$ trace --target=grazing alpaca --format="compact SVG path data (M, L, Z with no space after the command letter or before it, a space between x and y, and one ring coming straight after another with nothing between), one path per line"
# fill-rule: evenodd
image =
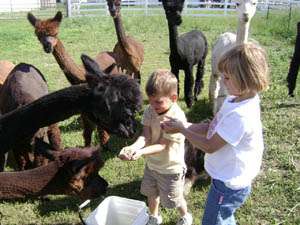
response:
M117 76L109 76L100 70L96 62L87 56L83 55L82 58L87 74L86 76L87 84L75 85L52 93L42 97L28 104L6 114L0 117L0 132L1 154L5 153L19 142L30 137L40 128L66 119L72 116L83 112L88 116L90 120L111 132L126 137L130 137L135 133L136 123L134 116L137 111L141 108L142 99L138 84L134 80L130 79L123 75Z
M256 11L257 0L236 0L236 7L238 19L238 23L237 34L235 34L228 32L225 33L220 36L214 45L212 51L212 58L211 62L212 68L212 73L210 78L209 91L209 96L210 102L212 106L214 114L219 110L223 102L227 95L227 91L219 73L217 67L218 62L221 56L224 52L228 50L236 44L246 43L248 41L248 37L250 22Z
M85 75L85 70L82 66L78 66L70 56L65 49L60 39L58 38L59 26L62 20L62 13L58 11L53 18L44 20L37 19L32 13L28 13L28 19L29 21L35 29L35 33L42 45L46 53L52 53L55 58L61 69L64 73L69 82L73 85L86 82ZM102 52L97 55L96 60L98 64L105 72L115 74L119 74L119 70L114 66L116 63L112 52ZM91 141L92 133L95 128L95 124L91 121L90 121L86 115L82 114L83 134L85 146L91 146ZM101 145L105 146L109 138L109 134L100 127L97 127L100 141Z
M295 91L297 77L300 65L300 22L298 22L297 27L297 33L295 47L293 57L291 61L290 66L289 72L287 78L289 95L292 97L294 97L294 89Z
M175 75L179 82L179 70L184 70L185 75L184 88L184 96L187 107L191 107L194 100L197 100L197 97L201 91L203 84L202 80L204 71L205 61L208 49L208 46L206 38L202 32L195 30L191 31L180 36L178 36L177 27L182 23L181 14L184 4L184 0L177 1L167 0L162 0L163 5L168 22L169 34L170 55L169 58L171 68L171 72ZM193 77L193 66L197 64L197 70L194 89L194 95L193 97L192 89L194 84ZM178 88L178 94L179 92L179 86Z
M53 161L44 166L29 170L17 172L4 172L0 173L0 199L8 199L29 198L43 196L50 194L59 195L63 194L67 195L78 196L83 200L96 198L105 193L107 188L108 184L98 173L99 169L103 166L103 162L100 157L98 149L92 148L70 148L63 151L51 151L46 147L38 143L37 143L36 147L41 149L37 149L40 153L45 155ZM40 151L45 151L44 153Z
M1 88L6 79L8 75L14 67L15 65L9 61L4 60L0 60L0 88Z
M123 70L125 70L127 75L133 75L134 79L137 79L140 84L141 79L140 72L141 66L144 60L144 49L143 45L135 40L131 36L126 36L122 22L120 9L121 7L121 0L107 0L107 4L111 15L114 21L118 41L113 50L114 57L118 66Z
M32 66L25 64L20 63L10 73L4 83L1 89L0 96L0 108L1 114L5 114L31 102L43 96L48 94L48 88L45 79L39 70ZM32 139L35 137L43 137L45 141L49 141L54 149L58 150L61 148L61 144L60 131L57 125L58 124L54 124L48 127L39 129L32 137L28 137L28 139L24 139L16 144L12 151L16 160L19 169L22 170L26 169L33 168L33 161L31 156L32 144ZM4 171L5 161L0 163L1 165L0 171ZM2 161L6 159L6 156Z

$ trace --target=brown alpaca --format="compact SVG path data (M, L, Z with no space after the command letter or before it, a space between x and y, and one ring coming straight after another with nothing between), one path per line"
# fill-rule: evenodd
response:
M47 84L44 77L38 69L32 66L28 66L28 64L21 63L16 66L10 73L7 77L1 89L0 94L0 108L1 114L6 114L43 96L48 94L48 89ZM38 137L42 138L46 141L49 141L55 150L61 150L61 144L60 131L57 124L53 124L48 127L45 127L37 130L35 134L27 139L24 139L16 144L12 149L19 170L23 170L28 169L35 167L34 162L32 151L32 141L34 137ZM0 171L4 170L7 154L5 158L1 159L0 167Z
M59 26L62 20L62 12L58 12L53 18L44 20L37 19L32 13L28 13L28 19L29 21L35 29L35 33L42 45L46 53L52 53L55 58L61 69L64 73L69 82L73 85L86 82L85 75L85 69L81 66L77 65L67 52L64 47L63 43L61 41L58 37L59 30ZM113 56L114 54L111 52L102 52L97 55L95 60L100 67L102 69L106 72L112 74L119 74L120 72L116 66L116 62ZM85 114L81 115L83 126L83 134L85 146L91 146L91 141L92 133L96 126L93 122L89 120ZM109 134L100 127L97 127L99 137L101 145L105 146L109 139Z
M18 172L4 172L0 173L0 199L7 199L30 198L48 195L48 194L59 195L65 194L66 195L78 196L83 200L96 198L105 193L107 188L108 184L98 173L99 169L103 166L103 162L100 157L99 151L95 148L70 148L63 151L51 151L47 145L36 142L36 151L52 160L46 165L34 169Z
M113 18L118 41L113 50L114 55L117 65L123 70L125 70L128 75L133 75L134 79L137 79L140 83L141 79L140 73L141 67L144 60L144 49L143 45L135 40L131 36L126 36L121 18L121 11L120 13L121 5L121 0L107 0L107 2L110 13Z
M4 60L0 60L0 88L1 88L6 79L8 75L14 67L15 65L9 61Z
M87 72L86 78L87 84L74 85L70 87L51 93L1 116L0 119L0 155L5 153L10 149L16 146L22 141L32 137L35 132L39 129L64 120L74 115L81 113L85 113L91 121L113 133L125 137L130 137L134 135L136 128L135 113L141 109L142 99L138 84L133 80L123 75L109 76L99 69L97 63L87 56L83 55L81 57ZM34 66L21 64L16 66L14 70L18 70L20 74L25 70L34 70Z

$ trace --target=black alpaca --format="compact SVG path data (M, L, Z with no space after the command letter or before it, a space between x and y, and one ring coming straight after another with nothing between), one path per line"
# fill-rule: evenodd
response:
M135 132L136 125L135 114L141 107L142 98L138 83L137 82L123 75L109 76L101 71L96 62L84 54L81 58L87 72L86 76L87 84L75 85L52 93L42 97L28 104L6 114L0 117L0 154L6 153L10 148L15 147L18 142L31 137L38 129L66 119L73 115L81 113L85 113L91 121L103 127L112 133L126 137L132 136Z
M297 77L300 65L300 22L298 22L297 27L297 34L296 39L295 48L292 60L291 60L289 72L287 78L289 95L292 97L294 97L294 89L295 91Z
M175 75L179 82L179 70L183 70L185 74L184 89L184 95L185 101L188 107L192 106L194 100L197 100L197 97L201 91L203 84L202 78L204 73L205 59L207 54L208 48L207 40L203 33L197 30L191 31L180 36L178 36L177 26L178 26L182 23L181 14L184 4L184 0L162 0L163 5L168 23L169 32L169 36L170 54L169 59L171 68L171 72ZM193 97L192 89L194 84L193 75L193 66L197 64L197 70L194 89L194 95ZM179 86L178 88L178 95L179 93Z

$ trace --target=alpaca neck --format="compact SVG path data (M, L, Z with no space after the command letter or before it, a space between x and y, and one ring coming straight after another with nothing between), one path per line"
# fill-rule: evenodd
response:
M237 36L236 43L238 44L242 44L247 42L248 41L248 37L249 31L250 21L246 22L239 22L238 28L237 31Z
M42 97L39 99L25 106L15 110L0 117L0 133L1 153L5 153L13 146L20 141L26 139L31 138L32 136L39 128L48 126L68 118L83 111L89 106L91 91L87 84L82 84L69 87Z
M177 45L178 35L177 25L172 24L169 22L168 21L169 35L169 45L171 53L172 54L176 54L178 53L177 49Z
M77 65L69 55L66 51L61 41L58 39L53 51L53 54L57 62L68 80L72 85L81 83L85 82L85 73L84 69Z
M126 37L123 25L121 18L121 15L119 15L113 18L118 41L121 45L124 49L126 45L127 47Z
M39 167L35 169L18 172L4 172L0 173L0 199L6 199L23 198L33 196L37 196L43 194L52 194L56 189L52 187L53 191L48 187L50 182L55 176L59 168L57 162L51 162L45 166Z

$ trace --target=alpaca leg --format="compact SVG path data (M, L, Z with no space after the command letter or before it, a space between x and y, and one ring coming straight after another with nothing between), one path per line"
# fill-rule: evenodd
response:
M220 78L217 74L213 74L210 76L209 89L209 100L212 108L213 114L216 114L217 110L217 97L219 92L220 86Z
M140 71L138 71L134 73L134 79L138 81L139 84L141 84L141 76Z
M185 70L185 74L184 89L184 97L187 107L190 108L192 106L193 102L193 96L192 91L193 83L193 74L192 67L193 69L192 65L189 69Z
M287 78L289 95L292 97L294 96L294 92L296 85L297 76L299 71L300 63L300 40L299 41L298 45L298 50L296 45L295 50L292 60L291 60L289 72ZM299 40L300 38L300 36L299 34ZM297 43L296 44L297 46Z
M50 145L52 146L54 150L60 150L62 149L61 144L61 135L60 130L57 123L53 124L48 127L47 134L49 141Z
M194 90L194 100L197 101L197 96L200 94L203 87L204 86L203 81L204 70L205 62L206 61L202 60L198 63L197 70L195 83Z
M101 128L102 127L97 126L98 136L99 136L100 144L102 147L102 149L107 150L109 150L108 142L110 138L110 136L108 132Z
M85 147L91 146L91 144L92 134L95 128L95 125L83 114L81 115L83 126L83 134Z
M180 88L179 85L180 87L179 82L179 69L173 66L172 65L171 72L173 73L177 79L178 83L178 87L177 92L179 97L180 92Z
M3 172L6 166L8 155L8 153L4 153L6 154L0 154L0 172Z
M297 34L295 46L293 57L291 61L290 66L289 72L287 78L289 93L289 94L292 98L294 95L293 93L296 86L296 82L300 64L300 22L298 22L297 27Z
M13 150L12 150L19 170L25 170L33 168L33 162L32 164L33 158L33 157L30 151L31 147L30 144L21 144L13 148Z

